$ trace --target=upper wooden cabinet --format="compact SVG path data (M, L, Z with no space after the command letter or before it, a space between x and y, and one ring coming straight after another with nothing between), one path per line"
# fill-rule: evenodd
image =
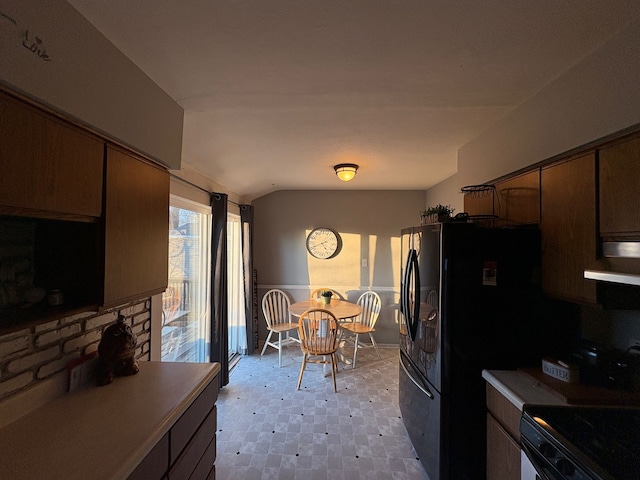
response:
M124 151L108 146L106 163L105 208L105 255L104 306L112 306L130 300L162 292L166 289L168 276L169 186L169 175L167 171L143 161Z
M93 136L0 92L0 213L7 213L59 218L78 216L100 217L102 213L102 195L104 142Z
M640 238L640 210L637 204L640 191L640 136L637 135L629 139L614 144L600 150L599 157L600 233L604 239L630 239L630 237Z
M543 168L541 174L541 206L542 254L542 281L545 292L551 295L575 302L592 304L596 303L596 286L594 281L584 279L584 270L596 260L596 171L595 152L577 158Z
M485 190L481 189L472 193L465 193L464 198L464 211L471 216L488 216L497 215L498 211L496 203L496 198L493 187Z
M500 182L496 183L496 194L498 207L499 223L506 226L511 225L536 224L540 222L540 172L538 168L534 170Z
M17 329L23 325L62 317L67 314L101 307L110 307L164 291L167 285L168 262L169 175L167 170L110 144L108 139L67 121L44 108L40 108L0 90L0 229L13 235L0 236L0 262L14 273L0 278L0 290L13 293L0 299L0 330ZM54 308L42 302L30 309L21 309L25 294L33 286L48 290L59 289L64 292L65 304Z

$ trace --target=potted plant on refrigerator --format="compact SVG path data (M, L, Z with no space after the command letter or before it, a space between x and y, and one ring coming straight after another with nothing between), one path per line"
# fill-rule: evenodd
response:
M437 204L437 205L428 207L427 209L420 211L421 219L421 224L423 225L431 223L444 222L448 221L453 213L455 209L448 205Z

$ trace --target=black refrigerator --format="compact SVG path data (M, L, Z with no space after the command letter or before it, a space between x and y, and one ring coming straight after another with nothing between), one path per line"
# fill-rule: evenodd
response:
M478 480L486 477L486 419L485 386L481 373L483 369L515 369L519 367L541 366L541 356L556 353L570 333L552 334L554 320L540 287L541 237L538 228L482 228L475 224L450 222L402 229L401 248L400 340L399 401L402 417L415 449L431 480Z

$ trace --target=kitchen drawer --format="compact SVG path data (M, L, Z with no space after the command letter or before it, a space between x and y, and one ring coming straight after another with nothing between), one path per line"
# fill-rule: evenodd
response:
M213 380L197 398L171 429L170 436L170 464L173 465L196 432L212 410L215 417L214 405L217 399L219 389L217 380Z
M520 434L519 430L520 420L522 412L495 388L488 383L486 386L486 400L487 408L491 414L495 417L510 435L515 439L519 439Z
M188 445L172 466L169 472L169 480L187 480L191 478L200 478L191 474L198 470L204 469L208 461L209 468L206 468L205 473L209 471L215 460L215 436L217 424L217 411L214 407L197 431Z
M216 474L211 472L214 468L214 464L216 456L216 440L215 436L214 436L195 469L194 470L190 478L192 480L198 480L208 478L213 478Z
M169 438L167 433L162 438L128 478L128 480L148 480L166 478L162 476L166 473L169 466Z

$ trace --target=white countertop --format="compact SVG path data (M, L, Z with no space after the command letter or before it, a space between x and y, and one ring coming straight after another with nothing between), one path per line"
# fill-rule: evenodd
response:
M534 381L523 373L516 370L483 370L482 375L485 380L496 389L521 411L524 404L553 405L567 405L561 399L550 393L541 386L539 382Z
M135 376L116 377L113 383L102 387L88 385L53 401L0 429L0 479L22 479L108 480L115 479L126 479L201 392L215 377L220 370L219 363L193 363L139 362L140 370Z

